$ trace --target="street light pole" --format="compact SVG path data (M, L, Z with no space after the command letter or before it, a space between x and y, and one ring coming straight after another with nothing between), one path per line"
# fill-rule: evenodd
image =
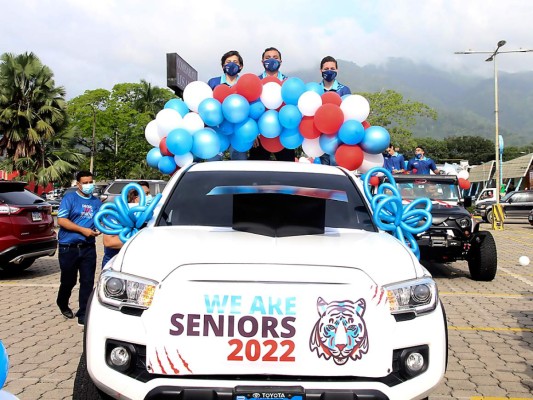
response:
M95 140L96 120L96 110L94 105L90 103L86 104L86 105L90 107L92 111L93 115L92 128L92 137L91 152L90 163L90 167L89 169L91 173L94 173L94 164L95 144Z

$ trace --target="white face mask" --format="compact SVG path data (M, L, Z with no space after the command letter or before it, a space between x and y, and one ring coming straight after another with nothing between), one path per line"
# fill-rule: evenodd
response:
M149 195L146 195L146 205L150 204L153 199L152 195L151 194L147 194Z

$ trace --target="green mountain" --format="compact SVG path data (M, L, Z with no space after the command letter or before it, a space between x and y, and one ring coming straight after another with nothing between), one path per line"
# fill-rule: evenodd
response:
M400 93L407 99L423 102L436 110L438 114L438 120L420 120L414 128L414 137L433 137L439 139L452 136L472 135L494 140L495 133L494 110L494 78L484 78L459 71L446 71L424 64L418 64L406 59L393 58L383 65L369 65L362 67L352 62L338 60L340 81L351 88L352 92L375 92L391 89ZM499 120L499 132L504 138L506 146L513 145L521 146L533 142L533 72L507 73L498 71ZM318 67L312 70L292 71L291 76L298 76L306 82L319 80Z

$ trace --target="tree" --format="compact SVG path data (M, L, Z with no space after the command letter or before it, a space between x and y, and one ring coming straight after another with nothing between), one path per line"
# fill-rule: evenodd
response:
M420 118L430 118L436 121L437 115L435 110L420 102L409 100L405 101L403 95L392 90L386 90L385 92L369 93L361 93L370 103L370 114L367 119L370 124L384 127L388 130L391 136L391 142L402 149L412 149L416 145L416 141L412 136L412 128Z
M495 149L494 142L479 136L462 136L456 137L454 136L444 139L448 150L448 158L453 161L468 160L470 165L476 165L495 159Z
M0 139L0 154L4 153L15 162L20 158L36 158L33 164L33 170L26 172L38 173L39 169L45 167L45 149L48 141L52 140L53 136L66 126L66 104L64 99L65 91L63 87L56 87L53 78L53 71L42 63L34 53L26 53L19 55L5 53L0 58L0 131L3 135Z

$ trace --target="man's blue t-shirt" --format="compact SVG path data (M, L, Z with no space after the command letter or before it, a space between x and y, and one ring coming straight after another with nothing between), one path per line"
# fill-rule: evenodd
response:
M341 97L347 94L351 94L351 92L350 88L342 84L336 80L335 79L332 86L329 90L325 88L324 83L324 81L321 81L320 84L324 89L324 92L331 91L335 92L341 96Z
M236 79L235 83L231 84L228 82L225 73L220 76L214 77L210 79L209 78L208 84L210 88L214 90L216 86L223 84L224 84L231 87L232 86L238 81L239 77L239 75L237 75L237 79Z
M283 81L287 79L289 77L285 75L278 70L277 75L275 76L278 80ZM264 79L268 77L269 75L268 76L265 70L264 72L258 75L258 76L260 79Z
M59 218L66 218L78 225L87 228L94 229L94 218L102 204L98 198L92 195L88 198L81 195L77 192L69 193L61 201L57 216ZM80 233L67 230L60 226L58 237L59 244L93 243L95 243L95 237L86 237Z
M397 170L401 170L405 168L405 163L403 155L398 153L396 153L393 155L388 157L384 157L384 167L390 171Z
M416 174L429 174L431 170L432 171L436 170L437 168L435 163L432 159L428 158L424 157L426 158L420 159L414 158L408 161L407 170L412 171L410 170L417 169Z

